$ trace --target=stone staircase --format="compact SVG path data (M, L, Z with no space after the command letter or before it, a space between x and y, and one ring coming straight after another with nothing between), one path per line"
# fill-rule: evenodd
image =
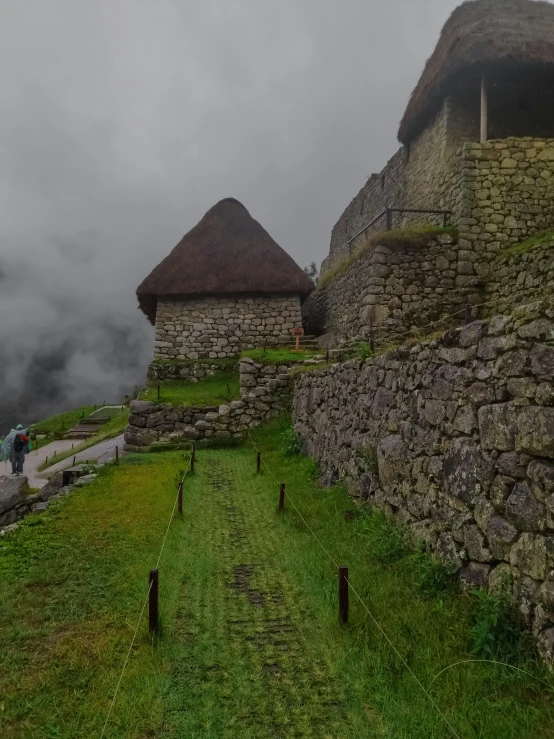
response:
M89 438L97 433L101 425L116 415L122 412L123 406L120 405L116 406L104 406L91 413L88 417L83 419L75 426L69 430L65 437L67 439L85 439Z

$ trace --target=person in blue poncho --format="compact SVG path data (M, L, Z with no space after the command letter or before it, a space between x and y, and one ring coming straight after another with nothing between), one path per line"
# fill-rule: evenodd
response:
M17 476L23 474L23 466L26 454L31 451L32 445L27 429L23 429L23 425L19 424L16 429L12 429L8 435L4 440L2 444L2 457L5 462L9 458L12 465L12 475Z

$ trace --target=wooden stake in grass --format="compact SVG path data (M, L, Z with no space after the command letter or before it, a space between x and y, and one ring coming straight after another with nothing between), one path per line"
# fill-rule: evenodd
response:
M284 507L285 491L285 483L281 483L280 486L279 506L279 510L282 511Z
M160 386L158 383L157 388L157 399L160 400Z
M117 445L115 448L115 464L119 465L119 448Z
M342 624L346 624L348 620L349 601L348 600L348 566L339 566L339 619Z
M179 483L178 492L178 510L179 514L182 514L183 508L183 483L181 482Z
M261 453L258 452L257 455L256 471L259 475L261 468Z
M194 473L195 459L195 444L193 441L190 462L190 469L191 473Z
M75 466L76 461L76 457L74 455L73 460L72 466Z
M158 629L158 569L150 570L149 581L150 585L149 594L149 628L150 632L156 632Z

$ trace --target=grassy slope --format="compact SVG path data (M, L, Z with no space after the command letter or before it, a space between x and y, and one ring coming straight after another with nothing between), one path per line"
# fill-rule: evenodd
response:
M159 402L177 405L216 406L240 397L239 376L237 371L230 370L218 371L213 376L207 377L197 382L192 382L188 380L169 380L159 384L160 392ZM153 383L140 395L141 399L158 402L158 385Z
M45 460L37 469L42 470L91 447L100 442L118 435L123 432L128 423L129 413L129 409L124 407L124 410L100 426L98 432L73 448L64 452L58 453L49 459L47 465Z
M40 435L44 434L53 438L62 438L68 430L77 424L82 418L84 413L85 418L94 411L94 406L86 406L69 411L38 422L33 425L33 432Z
M255 432L265 461L288 486L285 514L276 514L278 485L266 472L257 477L253 449L200 450L196 474L185 481L185 515L171 526L160 568L162 633L155 648L142 621L106 737L196 737L200 739L298 737L421 739L449 737L448 731L415 682L358 603L351 597L351 620L345 629L337 623L336 570L292 508L292 500L336 561L350 565L350 579L424 686L446 665L467 658L473 607L471 598L447 589L424 594L429 560L397 553L392 532L379 516L357 515L350 498L339 489L321 490L311 481L312 461L284 456L275 444L282 427L277 423ZM38 516L30 516L16 533L0 543L0 724L2 737L98 737L146 592L147 571L154 566L172 507L182 454L129 456L119 468L105 467L97 481ZM515 739L552 736L554 707L548 687L491 664L469 664L449 670L432 688L433 697L461 737ZM247 564L258 565L246 580L232 568ZM257 605L255 590L264 594L265 605Z

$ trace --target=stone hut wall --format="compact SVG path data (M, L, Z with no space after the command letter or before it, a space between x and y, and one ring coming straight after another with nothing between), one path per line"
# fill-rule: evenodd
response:
M513 316L499 316L454 330L439 340L400 348L365 361L351 361L296 376L293 409L295 428L303 441L304 451L345 479L352 492L408 526L413 536L426 542L429 549L458 568L461 578L471 586L498 588L506 580L510 597L518 604L546 657L552 661L554 642L554 380L554 303L552 299L518 309Z
M167 360L158 360L150 363L147 374L147 380L154 382L162 382L166 380L186 379L193 382L201 380L213 375L222 369L221 365L211 364L209 362L191 361L184 362Z
M426 245L406 244L397 247L378 245L369 249L357 260L324 287L317 290L305 301L302 308L304 325L309 334L330 334L326 342L330 345L346 339L367 335L371 315L377 340L390 341L402 340L413 327L422 327L459 311L462 318L465 304L478 304L482 302L482 292L477 279L466 280L465 276L471 267L466 254L450 236L443 234L430 239ZM432 326L426 333L434 332Z
M298 295L278 295L264 296L217 296L188 300L159 300L157 308L154 358L169 358L186 360L223 358L237 355L241 350L258 346L266 339L271 343L290 340L292 328L302 326L300 299Z

